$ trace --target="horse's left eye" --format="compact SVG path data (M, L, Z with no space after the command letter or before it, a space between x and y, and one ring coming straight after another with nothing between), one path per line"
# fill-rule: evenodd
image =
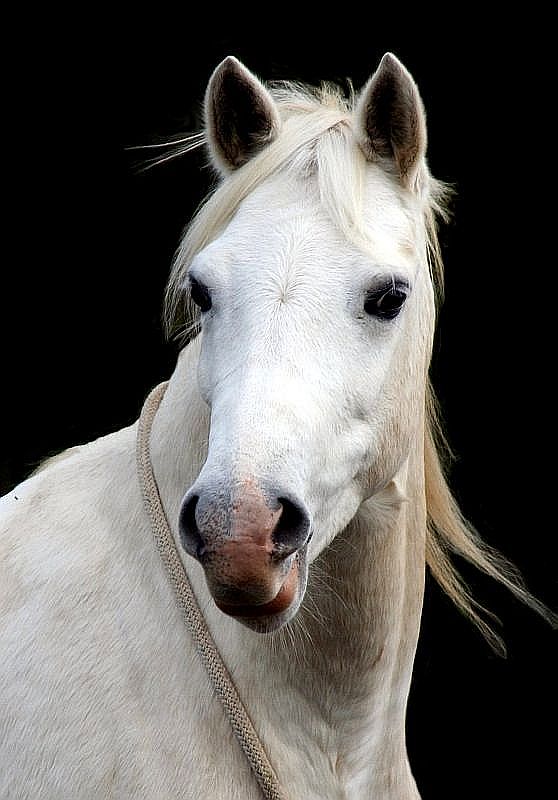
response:
M210 293L206 286L194 278L190 276L190 295L192 300L199 308L203 312L209 311L212 306L212 301Z
M388 287L383 287L382 289L368 292L364 304L364 309L367 314L386 320L394 319L400 312L408 296L408 291L407 287L395 285L391 285Z

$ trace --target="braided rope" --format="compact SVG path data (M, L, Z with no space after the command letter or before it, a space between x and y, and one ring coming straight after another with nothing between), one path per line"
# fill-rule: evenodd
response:
M238 741L248 760L266 800L288 800L281 788L265 751L212 637L198 604L175 544L161 501L150 458L150 434L153 421L167 386L166 381L154 388L145 401L138 424L137 443L137 462L139 482L145 508L150 520L157 547L172 584L186 623L195 642L196 648L215 690L221 702Z

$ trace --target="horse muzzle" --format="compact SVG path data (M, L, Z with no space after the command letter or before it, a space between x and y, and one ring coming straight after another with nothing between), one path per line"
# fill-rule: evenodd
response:
M218 608L253 629L267 632L283 625L294 615L303 597L307 579L306 547L311 535L310 517L303 503L289 493L264 489L253 480L247 479L228 491L221 486L194 485L184 497L179 518L179 529L182 544L187 553L197 559L203 567L209 589Z

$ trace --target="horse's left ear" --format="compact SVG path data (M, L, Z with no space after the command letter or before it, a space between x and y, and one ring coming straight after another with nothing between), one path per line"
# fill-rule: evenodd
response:
M405 187L413 188L421 161L425 157L427 141L425 111L416 85L410 74L398 59L392 53L385 53L377 70L362 90L356 108L359 142L366 156L370 161L379 162L391 169L395 168L399 179Z
M267 89L242 63L232 56L228 56L217 67L211 77L205 94L205 120L209 149L215 166L222 172L227 173L243 165L257 152L276 138L280 128L281 121L275 102Z

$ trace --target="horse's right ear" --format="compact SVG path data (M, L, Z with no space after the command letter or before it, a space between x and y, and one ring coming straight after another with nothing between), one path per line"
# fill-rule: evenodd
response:
M280 129L281 122L278 110L272 96L262 83L240 62L232 56L228 56L218 65L211 77L205 94L205 123L209 149L214 165L222 172L227 173L243 165L257 152L276 138Z
M400 182L408 188L412 188L426 152L427 143L425 114L422 102L414 80L400 61L392 53L385 53L377 70L362 91L356 108L359 142L367 158L371 161L381 163L388 168L394 168Z

